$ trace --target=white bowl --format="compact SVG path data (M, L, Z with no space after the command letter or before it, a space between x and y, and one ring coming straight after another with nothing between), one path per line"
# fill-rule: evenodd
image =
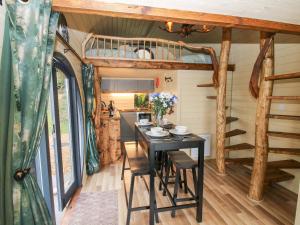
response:
M142 124L148 124L149 120L150 119L141 119L138 121Z
M151 133L155 134L159 134L163 132L163 128L161 127L152 127L151 129Z
M176 126L175 128L176 132L180 133L184 133L187 132L187 127L185 126Z

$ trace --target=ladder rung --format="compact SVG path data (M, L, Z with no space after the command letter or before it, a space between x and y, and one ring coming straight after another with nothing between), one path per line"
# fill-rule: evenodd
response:
M296 72L298 73L293 73L285 74L275 75L267 77L265 77L266 82L268 80L276 80L287 79L300 78L300 72Z
M239 119L236 117L226 117L226 124L228 124L232 122L236 121Z
M267 118L278 119L293 120L300 120L300 116L284 115L273 114L269 114L268 113Z
M300 155L300 148L279 148L271 147L273 148L269 148L269 152L279 154L295 155Z
M212 83L208 83L210 84L200 84L196 86L198 87L214 87L216 86Z
M267 96L267 99L272 100L300 100L300 96Z
M296 139L300 139L300 133L294 133L284 132L268 131L267 134L269 136L278 137L287 138Z
M234 130L226 132L225 135L226 138L236 136L241 134L245 134L246 132L246 131L238 129L234 129Z

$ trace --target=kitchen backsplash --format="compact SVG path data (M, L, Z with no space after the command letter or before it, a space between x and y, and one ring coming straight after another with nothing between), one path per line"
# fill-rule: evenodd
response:
M109 102L109 101L113 100L116 108L123 110L124 109L134 109L134 93L102 93L101 98L101 100L105 102L108 106Z

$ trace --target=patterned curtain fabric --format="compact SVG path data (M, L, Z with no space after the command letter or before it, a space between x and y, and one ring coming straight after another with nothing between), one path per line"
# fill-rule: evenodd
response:
M51 76L51 70L52 60L58 15L57 13L51 13L51 0L30 0L26 1L18 0L6 0L8 14L10 21L10 34L12 58L12 75L14 79L14 102L15 106L14 113L13 136L12 159L12 168L11 175L13 178L13 191L14 225L21 225L30 224L43 225L53 224L50 215L35 177L30 174L30 170L38 150L42 131L44 126Z
M13 224L13 215L12 192L12 186L11 165L12 161L11 159L11 155L13 131L13 109L14 104L13 85L13 78L11 75L11 53L8 24L8 18L6 14L5 20L3 42L3 46L1 59L0 72L0 100L1 104L0 111L0 225Z
M86 134L87 138L86 145L87 143L86 154L86 163L87 175L91 175L99 171L100 168L99 155L96 145L96 139L93 121L92 120L93 105L94 97L94 69L93 65L83 65L82 68L83 83L84 89L85 101L86 123Z

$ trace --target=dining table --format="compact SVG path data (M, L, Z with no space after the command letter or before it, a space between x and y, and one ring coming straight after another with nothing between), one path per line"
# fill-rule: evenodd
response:
M135 134L136 148L138 145L142 146L145 151L149 161L149 170L150 174L149 189L149 201L150 205L149 218L149 225L154 225L155 221L155 212L163 212L181 209L192 208L192 207L196 208L196 218L197 222L202 222L203 200L204 157L204 146L205 140L197 135L191 133L187 135L174 135L168 132L168 135L161 137L154 137L147 134L154 125L144 126L137 122L135 125ZM190 148L198 148L197 167L197 189L195 192L196 201L192 203L178 204L173 200L171 195L169 191L167 190L171 205L166 207L156 207L155 188L155 177L157 174L166 189L167 189L164 182L162 178L159 174L156 168L157 162L157 153L162 152L173 151L179 149L187 149ZM168 131L176 126L173 124L167 126L163 126L165 131Z

